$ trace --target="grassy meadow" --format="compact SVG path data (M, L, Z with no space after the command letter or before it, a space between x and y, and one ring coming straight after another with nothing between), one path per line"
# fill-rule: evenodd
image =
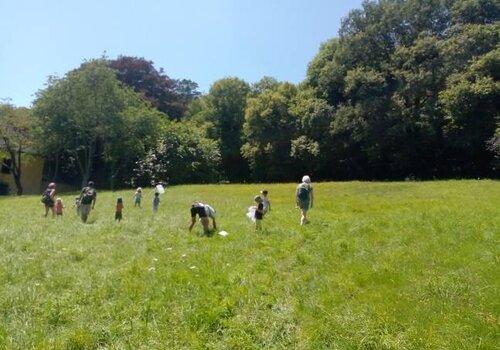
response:
M157 214L153 215L151 207L152 191L146 189L142 209L132 207L133 190L98 192L98 201L87 225L82 224L71 207L75 194L61 194L67 210L61 219L44 218L40 196L0 197L0 348L11 349L391 349L497 349L500 342L499 244L500 232L500 183L493 181L441 181L437 182L377 183L350 182L315 184L315 205L310 214L311 224L299 227L299 214L293 203L295 184L178 186L167 189ZM187 232L190 202L196 199L212 204L217 211L219 228L228 232L228 236L203 236L199 222L191 234ZM273 210L263 221L264 232L256 233L245 215L254 195L265 186L269 191ZM125 197L124 221L114 223L114 205L118 196Z

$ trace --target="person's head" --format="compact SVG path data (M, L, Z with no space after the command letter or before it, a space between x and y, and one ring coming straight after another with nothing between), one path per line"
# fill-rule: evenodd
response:
M118 197L117 200L117 204L119 204L123 203L123 201L122 197Z
M154 195L155 197L159 197L159 193L157 192L155 192Z
M311 182L311 180L309 176L307 175L306 175L302 177L302 181L303 183L307 183L310 184Z
M48 188L51 189L55 189L56 187L56 183L52 182L50 184L49 182Z
M56 201L58 203L62 203L62 199L61 198L57 198Z
M258 195L254 197L254 201L257 203L261 203L262 202L262 198Z
M260 193L265 197L267 197L268 193L268 191L266 190L262 190Z
M140 187L138 187L136 191L138 192L142 192L142 188Z
M94 185L95 185L93 181L88 181L88 187L94 187Z

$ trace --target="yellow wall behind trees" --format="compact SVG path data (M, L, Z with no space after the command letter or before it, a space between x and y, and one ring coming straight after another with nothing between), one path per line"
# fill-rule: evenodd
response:
M41 191L44 162L44 158L40 156L28 154L22 154L21 182L23 187L23 194L37 194ZM0 173L0 182L8 183L10 194L16 194L17 190L12 174ZM5 153L0 151L0 166L4 158L8 158Z

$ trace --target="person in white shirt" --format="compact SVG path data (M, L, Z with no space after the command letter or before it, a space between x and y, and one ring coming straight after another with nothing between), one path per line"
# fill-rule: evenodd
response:
M262 202L264 207L263 212L264 210L264 214L266 214L271 211L271 206L270 202L268 198L268 192L267 190L263 190L259 193L261 193Z

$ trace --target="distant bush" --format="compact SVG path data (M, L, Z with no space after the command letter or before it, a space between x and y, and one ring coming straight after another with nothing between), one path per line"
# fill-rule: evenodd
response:
M7 183L3 182L0 181L0 195L8 195L9 193L9 185Z

